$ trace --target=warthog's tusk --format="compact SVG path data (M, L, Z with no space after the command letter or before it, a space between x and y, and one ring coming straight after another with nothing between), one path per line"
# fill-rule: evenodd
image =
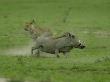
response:
M81 40L79 40L79 43L81 43Z

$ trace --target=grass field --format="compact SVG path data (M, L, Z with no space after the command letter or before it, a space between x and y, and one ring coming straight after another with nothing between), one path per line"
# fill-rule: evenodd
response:
M31 82L110 82L110 0L0 0L0 77L2 77L14 79L27 80ZM75 34L78 38L85 42L86 46L85 50L74 49L69 53L67 58L65 58L62 54L60 58L56 58L55 56L42 56L39 58L34 57L30 57L30 52L27 48L32 41L28 34L23 29L25 22L32 21L30 20L35 19L37 24L43 28L48 28L52 30L54 34L58 34L59 35L63 33L64 32L71 32ZM10 48L12 53L9 53ZM24 56L24 51L27 52ZM18 51L20 52L18 56ZM11 56L14 55L16 56Z

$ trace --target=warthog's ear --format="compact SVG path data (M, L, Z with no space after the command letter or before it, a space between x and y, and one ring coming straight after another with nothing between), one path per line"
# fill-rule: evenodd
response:
M75 35L71 35L72 38L75 38Z
M69 37L72 35L68 32L67 32L63 34L65 35L63 36Z
M69 37L75 38L75 35L72 34L68 32L66 32L65 35Z

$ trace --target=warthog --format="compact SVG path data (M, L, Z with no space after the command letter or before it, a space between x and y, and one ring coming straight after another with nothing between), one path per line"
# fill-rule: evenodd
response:
M68 52L74 48L78 48L82 49L86 47L79 41L81 40L77 40L75 36L68 32L63 35L57 38L54 38L41 36L36 39L36 45L35 43L34 48L33 46L31 52L33 55L33 51L36 50L38 51L36 53L38 57L40 55L40 51L42 51L48 53L55 54L58 58L59 56L58 52L59 53L63 53L64 54Z
M48 29L46 29L48 28L44 29L40 27L35 25L35 21L33 20L30 22L25 23L25 25L24 30L29 32L29 34L30 34L32 39L35 41L37 38L38 37L43 34L45 36L52 36L52 32Z

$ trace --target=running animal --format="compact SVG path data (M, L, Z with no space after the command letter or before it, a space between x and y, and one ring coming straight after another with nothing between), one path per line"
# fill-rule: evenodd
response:
M34 52L32 51L37 50L35 54L35 55L39 56L40 55L40 51L42 51L48 53L54 54L58 57L59 57L59 53L63 53L65 55L68 51L69 53L71 49L72 50L74 48L84 49L85 47L86 46L82 43L81 42L81 41L76 38L76 36L68 32L65 33L61 36L57 38L47 37L46 37L42 35L36 39L36 44L32 47L31 54L34 54Z

